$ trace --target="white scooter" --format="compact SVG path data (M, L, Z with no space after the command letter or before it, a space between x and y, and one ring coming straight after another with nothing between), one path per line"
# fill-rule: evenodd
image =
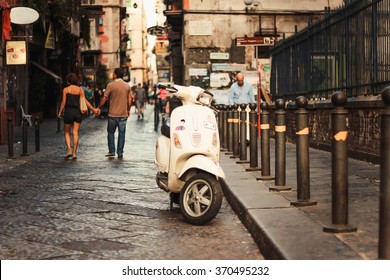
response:
M214 218L219 212L222 201L222 190L220 185L219 178L224 178L225 174L219 164L220 148L218 129L214 111L210 107L213 95L198 87L191 86L187 87L175 85L171 88L167 88L171 95L181 100L182 106L173 109L170 114L169 135L163 135L158 138L156 145L156 164L159 170L156 176L157 183L160 188L170 193L171 203L171 210L174 202L179 204L184 218L187 222L197 225L204 225Z

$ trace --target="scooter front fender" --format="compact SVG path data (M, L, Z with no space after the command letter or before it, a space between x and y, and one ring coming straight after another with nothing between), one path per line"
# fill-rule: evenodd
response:
M209 158L203 155L194 155L187 160L180 172L178 177L181 178L185 172L189 170L190 169L199 169L214 175L221 178L225 178L225 176L224 172L221 167Z

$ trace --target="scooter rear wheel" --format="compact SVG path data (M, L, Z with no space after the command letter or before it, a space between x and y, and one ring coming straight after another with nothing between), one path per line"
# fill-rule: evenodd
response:
M202 172L188 179L180 193L180 198L179 203L184 219L188 222L195 225L204 225L214 218L218 213L221 207L222 201L222 189L216 177L208 173Z

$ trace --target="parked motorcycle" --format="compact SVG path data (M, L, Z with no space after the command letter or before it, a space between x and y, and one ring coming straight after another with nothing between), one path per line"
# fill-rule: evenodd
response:
M170 116L162 126L162 135L158 139L156 145L156 163L158 170L156 177L157 186L170 193L171 203L171 210L174 203L179 204L184 218L187 222L196 225L204 225L214 218L219 212L222 201L222 190L218 179L226 177L219 164L220 148L218 129L214 111L210 108L213 95L199 87L190 86L188 87L175 85L169 89L171 101L175 98L180 100L182 105L171 109ZM164 133L163 126L168 127Z

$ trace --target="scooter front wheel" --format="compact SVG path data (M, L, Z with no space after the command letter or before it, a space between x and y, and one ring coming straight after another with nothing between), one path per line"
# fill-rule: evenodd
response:
M180 193L179 203L184 219L188 222L195 225L204 225L214 218L219 212L222 202L222 192L221 187L216 177L210 174L202 172L188 179Z

